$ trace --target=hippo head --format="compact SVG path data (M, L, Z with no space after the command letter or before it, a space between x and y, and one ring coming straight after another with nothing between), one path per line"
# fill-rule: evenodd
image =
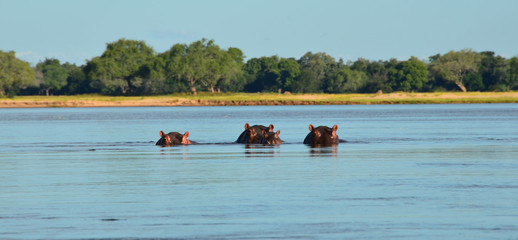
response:
M256 125L250 126L247 122L244 126L245 129L238 138L236 142L238 143L253 144L265 144L266 142L264 135L269 132L273 132L274 125L270 123L269 127L266 127L262 125Z
M156 145L169 146L174 145L187 144L191 144L191 141L186 138L190 135L188 131L183 134L181 134L177 132L171 132L167 134L166 134L162 131L160 131L160 136L161 138L157 141Z
M266 140L266 144L282 144L283 141L279 138L280 130L277 130L277 132L268 132L264 134L265 140Z
M329 146L334 145L339 143L339 139L337 134L336 133L338 127L335 125L331 128L324 126L314 127L314 126L310 124L309 127L310 132L306 137L304 141L304 144L309 144L313 146Z

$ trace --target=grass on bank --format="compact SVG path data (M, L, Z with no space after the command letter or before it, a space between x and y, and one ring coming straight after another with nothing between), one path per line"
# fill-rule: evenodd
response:
M8 103L15 104L23 102L25 104L34 103L43 104L48 103L48 106L67 106L86 102L90 103L101 102L106 104L113 103L121 104L124 103L138 105L145 102L149 105L157 104L158 105L229 105L289 105L312 104L422 104L445 103L518 103L518 92L469 92L465 93L459 92L412 93L401 92L397 92L385 94L289 94L267 93L208 93L202 92L195 96L186 93L157 96L131 96L127 97L119 96L87 95L61 96L17 96L13 98L0 98L0 103Z
M387 94L294 94L260 93L231 93L217 94L203 93L195 97L190 95L180 97L195 100L229 101L244 102L272 102L300 103L331 104L408 104L431 103L514 103L518 102L518 92L467 92L469 93L455 92L425 93L415 93L396 92Z

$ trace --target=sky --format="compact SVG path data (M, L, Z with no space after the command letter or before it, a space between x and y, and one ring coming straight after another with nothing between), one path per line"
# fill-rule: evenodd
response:
M17 57L34 65L48 58L55 58L61 61L82 65L94 57L102 55L106 48L106 44L122 38L143 41L158 53L168 50L176 43L188 44L203 38L212 39L222 48L236 47L243 51L247 59L277 55L281 57L298 59L308 52L325 52L337 60L352 61L362 58L374 61L391 59L406 60L412 56L425 60L436 54L444 54L452 50L472 49L477 52L491 51L506 58L518 56L518 0L310 0L192 0L186 1L162 0L0 0L0 51L15 51Z

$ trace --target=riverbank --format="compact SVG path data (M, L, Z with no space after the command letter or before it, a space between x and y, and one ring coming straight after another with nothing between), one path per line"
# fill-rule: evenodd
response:
M440 104L463 103L518 103L518 92L470 92L466 93L456 92L424 93L413 93L398 92L385 94L288 94L266 93L223 93L219 94L201 93L196 96L184 94L157 96L129 97L115 97L95 95L60 96L19 96L12 98L0 98L0 108L30 108L53 107L136 107L159 106L238 106L261 105L323 105L354 104Z

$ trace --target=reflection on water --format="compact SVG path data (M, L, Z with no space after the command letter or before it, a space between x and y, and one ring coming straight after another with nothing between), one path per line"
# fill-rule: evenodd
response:
M313 157L332 157L337 158L337 151L338 145L335 145L331 146L324 146L326 147L318 146L308 146L310 150L310 156Z
M280 145L273 145L253 144L245 144L244 146L245 152L244 152L246 157L279 157L280 155Z
M518 174L518 126L518 104L461 105L306 106L208 107L44 109L0 109L0 239L142 239L441 239L514 239L518 230ZM261 124L273 123L283 134L284 144L270 146L233 144L242 131L242 123L251 121L250 116L256 116L252 121ZM307 123L322 125L337 124L339 137L349 141L332 147L315 148L301 144L307 133ZM200 144L165 147L155 146L157 131L163 129L190 131L190 137Z
M183 160L189 160L189 145L174 145L170 146L157 146L157 148L160 148L160 155L165 157L169 157L173 159L181 158Z
M159 146L161 155L178 156L182 156L184 160L189 158L189 148L193 148L195 146L198 148L203 148L204 146L207 148L216 148L218 147L223 148L234 145L235 146L243 147L245 157L257 157L261 158L276 157L281 157L281 145L252 144L235 144L205 144L187 145ZM332 157L336 158L338 151L338 145L328 146L312 146L306 145L298 144L296 145L306 146L309 150L309 157Z

